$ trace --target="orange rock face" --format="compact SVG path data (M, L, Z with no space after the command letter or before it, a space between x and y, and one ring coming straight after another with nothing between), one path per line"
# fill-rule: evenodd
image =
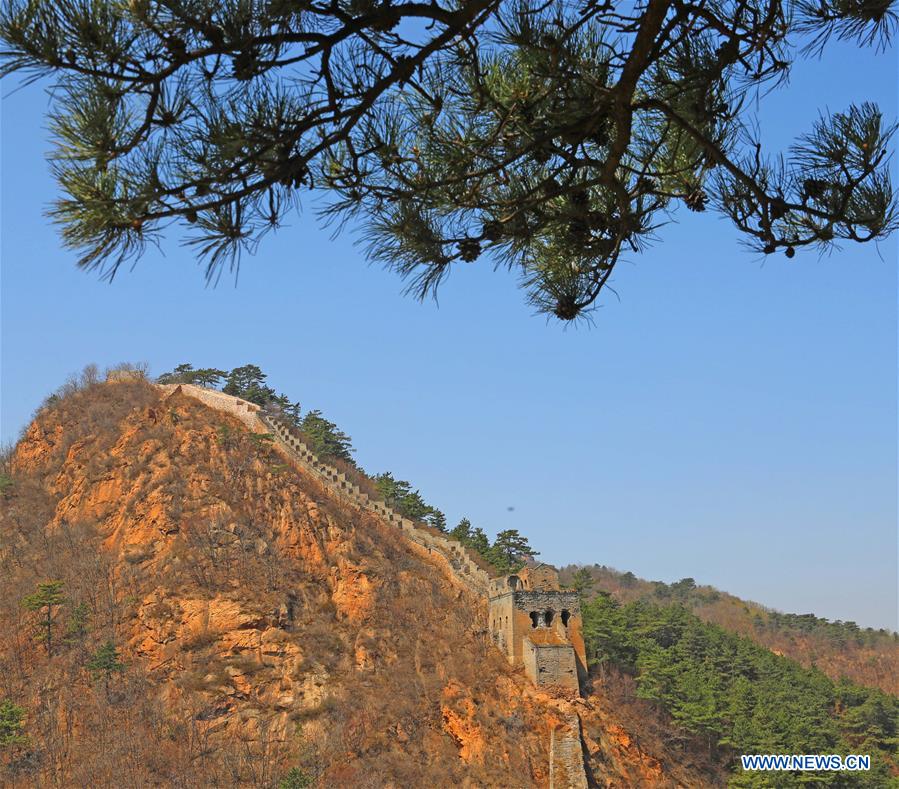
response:
M165 398L145 383L98 384L42 411L17 446L11 465L16 486L0 512L0 568L14 602L0 609L2 632L18 633L25 624L15 602L49 577L63 580L67 601L54 613L61 643L49 658L27 637L0 642L0 667L7 667L13 695L35 719L45 720L48 703L65 726L68 748L52 751L51 726L33 726L35 742L48 755L29 773L16 773L19 785L107 785L121 768L96 758L97 749L113 755L120 740L133 785L232 785L265 785L297 764L323 786L546 786L548 782L548 727L566 701L540 694L491 646L486 636L485 603L454 587L392 527L338 504L238 421L179 393ZM663 779L661 763L641 750L588 699L576 707L579 715L601 721L605 734L586 742L603 755L593 779L606 786L606 763L614 764L614 778ZM128 668L103 686L84 669L85 655L111 638ZM79 603L89 612L87 634L63 643L62 634Z

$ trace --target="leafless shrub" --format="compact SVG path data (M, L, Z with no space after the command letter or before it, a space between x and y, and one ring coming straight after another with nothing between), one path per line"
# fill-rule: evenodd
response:
M195 632L186 638L182 640L182 645L185 650L192 651L197 651L205 648L217 642L221 636L220 632L204 628Z

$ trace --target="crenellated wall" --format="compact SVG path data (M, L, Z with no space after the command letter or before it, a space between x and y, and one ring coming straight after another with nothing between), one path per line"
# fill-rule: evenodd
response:
M265 411L255 404L239 398L191 384L162 384L157 386L169 395L179 391L202 402L212 408L235 416L253 431L271 432L282 450L301 467L326 487L329 492L355 506L370 512L397 528L424 553L432 555L454 580L478 596L486 596L490 576L460 543L403 517L382 501L370 497L342 472L319 459L282 418Z
M356 506L373 513L401 530L408 540L443 559L456 580L470 591L479 596L486 596L490 576L472 557L467 548L460 543L402 516L382 501L370 497L342 472L318 459L308 446L297 436L288 424L267 412L259 412L260 420L273 434L282 446L292 457L315 477L323 482L332 493Z

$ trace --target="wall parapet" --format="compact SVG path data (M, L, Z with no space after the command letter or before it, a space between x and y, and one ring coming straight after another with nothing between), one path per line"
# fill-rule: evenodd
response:
M308 470L333 493L362 509L371 512L401 530L406 538L430 552L435 551L445 560L454 578L468 590L479 596L486 596L490 575L480 567L461 543L429 530L397 512L384 502L373 498L363 491L342 472L319 459L282 418L272 412L261 410L258 414L262 423L269 428L282 447L301 465Z
M246 400L192 384L157 384L158 388L170 395L179 391L202 402L213 409L227 413L237 418L253 431L263 430L270 431L279 445L298 464L326 487L329 492L359 508L372 513L399 529L406 538L430 553L435 552L441 556L455 580L476 595L486 596L491 576L482 568L463 545L402 516L384 502L373 498L356 484L344 473L324 462L297 436L281 416Z
M158 388L171 395L179 391L200 401L216 410L226 412L237 418L251 429L256 430L259 426L258 415L262 409L259 405L227 394L192 384L155 384Z

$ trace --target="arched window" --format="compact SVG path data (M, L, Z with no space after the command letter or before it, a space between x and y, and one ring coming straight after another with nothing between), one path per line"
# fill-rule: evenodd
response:
M570 611L563 609L561 613L561 619L563 626L567 627L569 622L570 616Z
M551 610L546 610L544 613L544 622L546 626L551 626L553 621L554 616L554 612Z
M533 628L537 628L539 615L537 611L532 611L529 615L532 623L531 626Z

